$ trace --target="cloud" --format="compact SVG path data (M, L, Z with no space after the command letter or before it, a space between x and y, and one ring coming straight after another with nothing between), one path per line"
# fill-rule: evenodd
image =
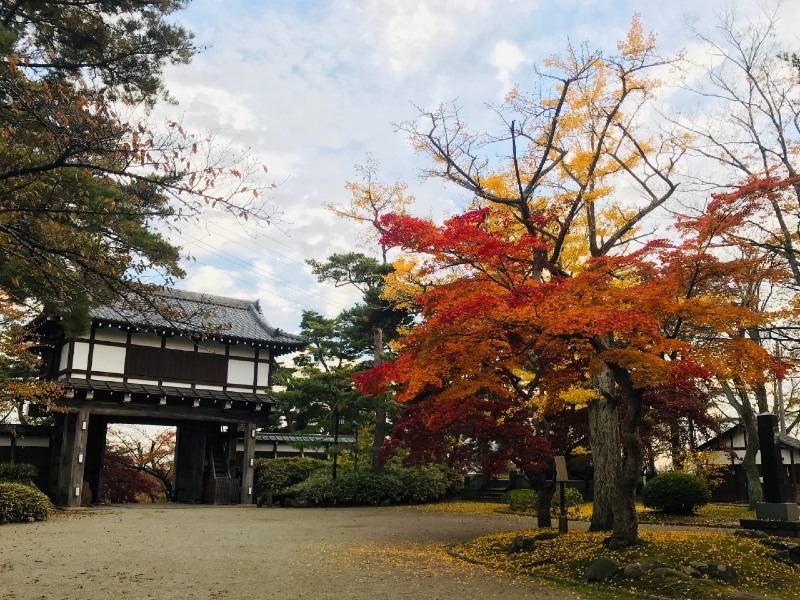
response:
M525 60L525 56L518 46L505 40L496 43L490 61L497 71L497 79L500 80L504 90L508 90L512 85L511 75Z

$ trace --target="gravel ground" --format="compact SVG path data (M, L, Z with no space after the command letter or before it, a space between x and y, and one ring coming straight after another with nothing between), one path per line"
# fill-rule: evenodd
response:
M547 600L579 598L573 594L543 586L531 580L513 580L451 558L443 551L444 546L489 533L531 527L531 521L498 516L428 512L415 508L269 509L173 505L129 505L71 511L57 515L44 523L0 526L0 596L3 600L56 599L105 600L132 599L353 599L357 598L418 600L466 598L480 600L520 597Z

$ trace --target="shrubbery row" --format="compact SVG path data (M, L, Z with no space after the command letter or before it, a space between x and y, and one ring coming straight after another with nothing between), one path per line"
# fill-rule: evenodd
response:
M305 458L284 458L280 459L261 459L256 462L256 495L263 495L268 491L293 493L298 499L316 505L371 505L419 503L435 501L453 494L461 485L461 478L451 469L441 466L418 468L407 468L391 465L382 473L375 474L368 470L357 471L340 469L336 480L332 480L332 464L327 461Z
M25 463L0 463L0 481L28 481L36 477L38 471L33 465Z
M306 480L287 489L299 499L317 505L376 505L421 503L439 500L453 494L460 486L460 478L451 470L445 467L434 466L421 468L391 468L380 474L376 474L369 471L348 471L340 474L336 480L331 479L330 472L319 470Z

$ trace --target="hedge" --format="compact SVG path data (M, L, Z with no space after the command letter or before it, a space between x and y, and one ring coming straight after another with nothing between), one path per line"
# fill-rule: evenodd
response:
M289 487L286 491L294 494L300 500L317 505L381 505L418 503L439 500L453 493L460 485L460 478L453 472L445 467L433 466L431 467L406 469L393 467L378 475L367 470L340 472L337 479L333 480L328 470L320 470L312 474L307 480Z
M49 499L37 489L20 483L0 482L0 524L20 522L29 522L48 519Z
M308 479L313 473L319 470L332 467L330 462L317 459L300 457L289 457L291 458L259 459L255 460L255 490L256 496L264 495L267 491L277 492Z
M0 463L0 481L29 481L35 478L38 473L38 471L36 467L30 464L24 463Z

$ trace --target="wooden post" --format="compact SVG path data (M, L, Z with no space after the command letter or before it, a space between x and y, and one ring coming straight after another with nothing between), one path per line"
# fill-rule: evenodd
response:
M61 456L59 461L58 490L56 501L56 505L71 508L80 507L87 445L89 418L89 409L82 409L76 414L71 413L66 415L64 421L65 429L62 441Z
M256 441L255 437L256 431L256 423L247 423L245 427L243 449L242 483L241 492L241 504L253 504L254 468L254 458Z
M92 492L92 501L95 505L100 503L102 494L102 475L104 464L107 430L108 424L106 420L96 415L91 420L88 429L88 433L85 464L85 476Z

